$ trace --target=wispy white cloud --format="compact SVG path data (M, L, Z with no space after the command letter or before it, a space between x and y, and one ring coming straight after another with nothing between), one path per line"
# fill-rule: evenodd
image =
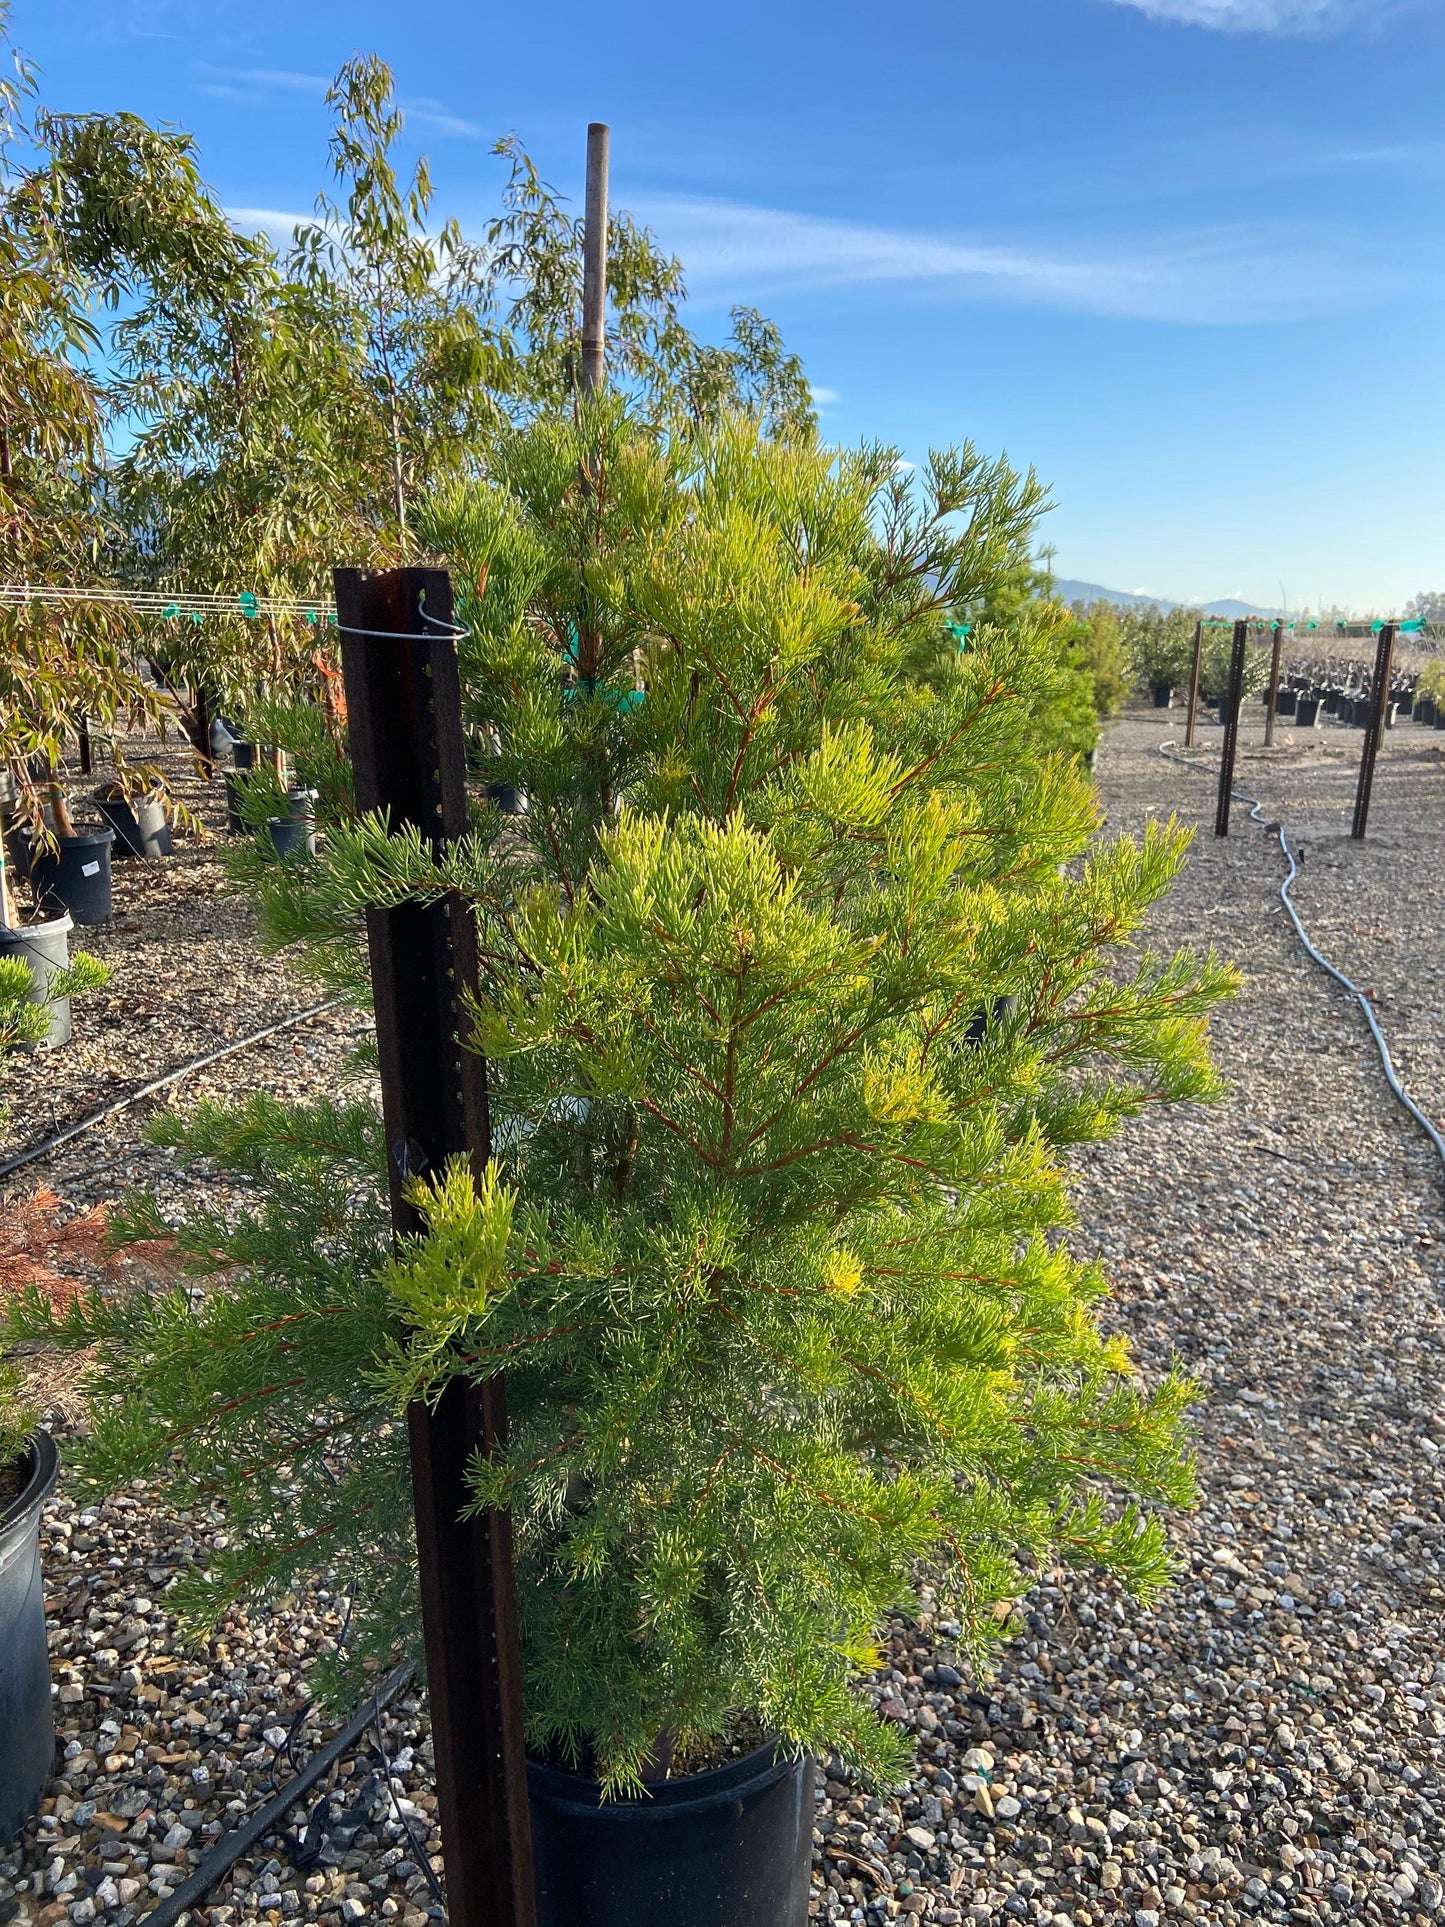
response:
M202 63L198 70L209 77L199 90L214 98L243 99L256 92L280 92L323 98L333 82L327 77L292 70L267 68L219 68ZM409 121L449 136L471 139L485 138L489 130L448 110L444 103L433 98L398 96L397 103Z
M821 408L830 406L838 402L840 398L839 391L827 386L809 383L810 391L814 404Z
M312 225L316 221L313 214L261 208L229 207L225 211L227 218L235 228L248 233L263 233L278 246L290 245L296 225Z
M260 68L224 68L202 63L199 70L220 83L268 91L283 91L323 98L331 83L328 77L282 69Z
M736 300L752 293L805 292L846 285L907 284L957 297L1010 300L1087 312L1176 321L1233 322L1276 319L1317 309L1321 299L1347 303L1392 292L1392 278L1379 266L1352 259L1339 233L1317 242L1305 231L1278 226L1228 227L1166 237L1157 243L1081 250L957 238L857 223L732 202L694 198L656 198L633 206L683 261L690 286L698 298Z
M425 98L408 97L398 100L408 120L434 129L445 134L472 139L487 138L489 130L474 122L449 112L441 102Z
M1337 31L1357 23L1368 23L1400 10L1404 0L1111 0L1112 4L1128 5L1157 20L1239 34L1261 34L1281 36L1309 36Z

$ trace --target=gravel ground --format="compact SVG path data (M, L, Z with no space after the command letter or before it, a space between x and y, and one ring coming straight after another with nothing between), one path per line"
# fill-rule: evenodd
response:
M12 1053L5 1063L0 1123L0 1163L171 1069L324 1000L280 958L260 953L248 904L228 892L221 858L226 839L224 792L199 778L191 753L173 739L162 745L134 740L130 756L161 765L176 796L201 824L201 834L177 835L175 855L162 861L113 862L114 915L107 924L76 930L70 943L99 957L112 971L107 988L73 1001L73 1041L62 1050ZM142 1141L143 1121L159 1107L257 1090L291 1098L334 1080L359 1030L357 1013L334 1008L209 1067L128 1110L3 1184L10 1194L41 1177L66 1199L83 1204L110 1201L140 1183L155 1184L165 1200L178 1193L165 1159ZM77 828L100 827L99 815L85 802L75 809ZM75 779L77 797L103 778Z
M1238 807L1231 839L1212 838L1213 784L1155 754L1183 723L1151 712L1129 716L1100 749L1098 776L1112 828L1129 831L1172 809L1203 827L1185 879L1152 920L1157 945L1212 941L1243 970L1243 992L1216 1020L1217 1053L1233 1088L1223 1105L1153 1115L1079 1159L1079 1243L1103 1251L1116 1284L1111 1314L1149 1373L1181 1354L1206 1391L1196 1414L1203 1502L1178 1528L1180 1583L1149 1611L1080 1575L1041 1573L994 1678L962 1678L944 1625L895 1628L891 1666L875 1682L881 1712L918 1730L918 1766L907 1788L877 1799L824 1776L819 1787L816 1914L825 1919L1036 1922L1431 1921L1442 1909L1445 1855L1438 1754L1445 1729L1439 1352L1445 1223L1440 1162L1388 1093L1358 1008L1302 957L1278 900L1279 846ZM336 1584L261 1623L234 1618L204 1655L179 1650L163 1602L169 1575L225 1529L221 1518L164 1518L136 1490L83 1513L61 1491L45 1522L64 1773L18 1850L0 1864L24 1920L130 1923L291 1767L276 1756L305 1693L305 1666L340 1624ZM1391 737L1378 775L1370 839L1346 841L1360 736L1333 728L1269 752L1242 747L1236 780L1306 848L1296 901L1320 946L1372 990L1407 1083L1432 1117L1445 1110L1445 1026L1427 1001L1440 950L1432 925L1445 901L1445 739L1405 723ZM249 1919L398 1917L412 1927L437 1911L421 1865L435 1854L424 1725L410 1700L385 1729L394 1805L375 1734L335 1781L342 1824L322 1865L305 1866L273 1839L216 1888L204 1913L218 1927ZM35 1169L66 1196L98 1196L109 1170L53 1158ZM282 1089L329 1074L331 1039L316 1057L247 1070ZM229 906L241 979L260 982L239 909ZM1210 724L1191 759L1208 769L1220 735ZM306 999L277 963L268 994ZM168 1180L154 1153L135 1149L128 1161ZM296 1733L298 1758L320 1733L308 1719ZM177 886L171 916L196 915Z

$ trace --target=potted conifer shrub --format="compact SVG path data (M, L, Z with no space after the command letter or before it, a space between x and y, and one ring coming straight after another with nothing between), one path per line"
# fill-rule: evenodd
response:
M1064 1153L1154 1102L1210 1095L1204 1016L1230 980L1216 961L1127 948L1184 857L1176 828L1100 844L1094 799L1072 758L1040 759L1033 723L1059 654L1027 610L955 647L946 611L977 604L1038 513L1031 484L968 451L938 455L917 487L889 455L762 441L746 421L697 438L647 433L611 404L500 437L485 453L489 477L430 504L421 534L479 593L463 604L467 726L499 746L491 777L528 792L525 819L479 808L474 835L444 858L337 803L315 862L252 865L268 933L364 999L364 907L459 889L477 921L483 980L468 1042L488 1057L494 1156L483 1183L458 1166L415 1179L428 1234L392 1250L381 1120L367 1104L205 1106L156 1127L184 1158L216 1158L252 1193L250 1209L171 1224L142 1199L119 1235L158 1239L211 1288L22 1310L17 1328L102 1349L81 1476L224 1494L231 1543L172 1593L199 1629L239 1596L276 1599L324 1563L349 1572L353 1635L333 1689L418 1638L403 1408L456 1377L508 1372L507 1452L473 1471L476 1501L511 1508L516 1538L539 1897L545 1927L676 1919L697 1927L799 1927L807 1911L811 1757L896 1778L906 1744L861 1691L887 1614L914 1611L926 1575L977 1664L1000 1635L995 1603L1027 1588L1021 1556L1102 1566L1147 1593L1170 1571L1160 1509L1190 1496L1180 1425L1192 1388L1173 1374L1146 1388L1097 1318L1103 1275L1068 1248Z

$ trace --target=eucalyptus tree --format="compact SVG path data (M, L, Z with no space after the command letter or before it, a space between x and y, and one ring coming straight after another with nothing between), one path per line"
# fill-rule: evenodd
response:
M0 496L0 579L12 590L70 588L104 579L121 535L106 489L104 440L109 404L91 365L100 339L89 307L87 282L69 257L41 176L25 164L33 134L25 116L36 86L33 70L15 54L11 73L0 78ZM125 615L101 604L58 604L39 596L0 603L0 765L7 766L23 813L40 826L42 801L49 802L54 827L63 834L71 828L62 764L82 713L104 728L157 722L158 704L134 666ZM8 21L0 5L0 43Z

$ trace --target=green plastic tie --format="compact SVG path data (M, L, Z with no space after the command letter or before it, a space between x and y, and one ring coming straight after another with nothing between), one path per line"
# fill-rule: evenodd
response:
M174 618L178 616L180 612L177 604L173 602L165 607L162 613L164 618Z
M259 600L253 592L243 592L237 597L241 613L248 619L256 618L259 614Z

